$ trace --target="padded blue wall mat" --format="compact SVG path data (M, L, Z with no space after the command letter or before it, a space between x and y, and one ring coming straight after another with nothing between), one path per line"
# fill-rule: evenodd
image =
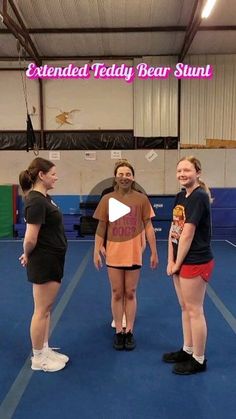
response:
M93 266L92 258L93 242L80 241L70 242L67 256L63 283L53 314L53 327L50 345L60 347L62 351L70 356L70 362L64 370L55 373L33 372L30 368L30 355L31 351L28 330L32 311L31 286L27 281L25 272L18 260L22 247L22 241L0 241L0 275L1 291L0 320L1 337L0 342L0 400L0 419L31 419L198 419L234 419L236 404L235 392L236 384L236 358L235 354L236 312L235 304L236 286L234 264L236 256L236 242L224 241L213 242L213 248L216 259L216 267L206 295L205 311L208 323L208 339L206 355L208 360L208 372L192 376L178 376L171 373L171 365L165 364L161 361L163 352L179 349L182 343L180 312L171 280L166 274L167 241L159 241L160 267L155 272L149 269L149 250L145 252L144 260L138 292L138 308L135 332L137 347L133 352L115 351L112 347L112 339L114 331L111 327L110 290L105 266L98 273Z
M220 208L218 207L225 208L236 208L236 188L211 188L210 187L212 196L214 199L212 205L213 209L215 207Z

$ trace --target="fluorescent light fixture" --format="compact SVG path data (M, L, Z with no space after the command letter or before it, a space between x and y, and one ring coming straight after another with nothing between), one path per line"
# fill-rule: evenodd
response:
M208 18L216 2L216 0L207 0L202 12L201 17L204 18Z

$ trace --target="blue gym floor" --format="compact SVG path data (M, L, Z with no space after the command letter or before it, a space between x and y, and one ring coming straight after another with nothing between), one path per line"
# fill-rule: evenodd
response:
M110 290L105 267L98 273L93 266L92 259L93 240L69 242L64 279L53 313L53 327L50 345L60 347L62 351L70 356L70 362L64 370L55 373L33 372L30 368L31 346L29 336L29 327L32 309L31 285L27 282L25 270L21 267L18 258L21 253L22 241L0 241L1 302L0 307L0 419L92 419L234 419L236 407L236 306L235 302L236 290L236 272L234 265L236 258L236 241L213 241L213 248L216 261L215 271L207 292L205 310L208 323L208 339L207 348L208 372L192 376L176 376L171 371L172 366L161 362L162 352L179 349L182 343L180 317L180 313L171 280L165 274L167 242L163 241L158 242L160 261L159 270L151 271L148 266L149 252L146 250L138 292L138 310L135 331L137 342L137 350L130 352L117 352L112 347L112 339L114 331L110 326L111 321L110 304Z

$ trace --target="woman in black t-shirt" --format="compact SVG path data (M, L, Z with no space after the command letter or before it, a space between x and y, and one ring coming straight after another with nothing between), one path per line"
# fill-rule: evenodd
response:
M47 193L51 188L52 190L58 178L56 172L55 166L51 161L38 157L32 161L27 170L22 171L19 176L19 182L25 196L25 209L26 231L23 244L23 253L19 259L23 267L27 267L27 273L28 279L33 285L34 311L31 322L30 330L33 352L31 368L34 370L40 370L52 372L60 370L64 368L69 359L66 355L61 354L48 347L48 342L50 323L50 313L60 287L61 280L63 275L65 256L67 245L62 219L62 215L56 205Z
M182 158L177 165L177 178L183 190L177 194L173 211L173 219L169 233L168 256L167 275L173 275L173 280L176 292L182 311L182 317L183 337L184 341L183 348L176 352L167 353L163 355L163 361L170 363L175 363L173 373L185 375L204 371L206 370L205 347L207 334L207 330L203 307L207 281L208 281L212 272L214 263L210 244L211 236L211 218L210 203L211 201L210 192L206 185L200 180L201 170L201 165L198 159L192 156Z

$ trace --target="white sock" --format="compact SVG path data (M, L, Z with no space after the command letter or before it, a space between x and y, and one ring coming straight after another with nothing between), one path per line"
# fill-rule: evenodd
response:
M44 342L43 347L43 351L46 355L48 351L48 349L49 345L48 347L48 341L46 342Z
M43 352L43 348L39 350L33 348L32 350L33 352L33 356L36 358L40 358L38 357L42 356Z
M197 355L193 354L193 357L198 363L203 364L204 363L204 359L205 359L204 355L200 356L195 356Z
M184 351L190 355L194 354L193 353L193 347L184 345L183 347L183 351Z

